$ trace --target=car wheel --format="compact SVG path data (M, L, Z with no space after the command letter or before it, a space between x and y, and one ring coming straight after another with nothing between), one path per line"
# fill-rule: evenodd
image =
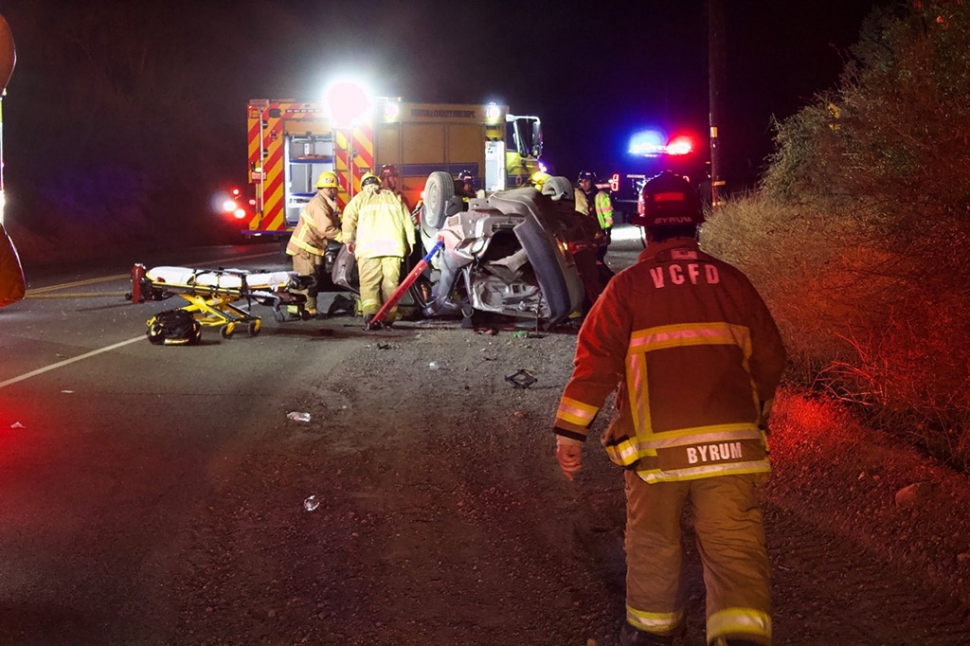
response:
M423 215L426 226L435 230L440 229L443 225L447 216L447 209L454 195L454 181L448 173L439 171L433 173L429 176L425 186L424 209Z

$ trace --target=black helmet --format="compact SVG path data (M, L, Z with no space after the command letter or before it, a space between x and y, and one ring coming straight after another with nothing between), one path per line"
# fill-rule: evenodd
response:
M637 224L647 227L684 226L699 226L704 220L704 214L697 193L685 178L668 170L652 178L645 183L639 195Z
M596 175L593 171L584 170L579 173L577 181L590 180L588 181L595 182L596 180Z
M381 179L382 179L388 176L398 176L398 172L396 166L393 164L385 164L381 167L379 175Z
M459 173L458 178L460 180L464 183L474 183L475 175L469 170L464 170Z

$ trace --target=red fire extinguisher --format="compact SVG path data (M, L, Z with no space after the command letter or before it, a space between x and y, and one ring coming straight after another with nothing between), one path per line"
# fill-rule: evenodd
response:
M143 282L146 275L146 267L142 264L137 263L133 265L131 273L131 281L132 287L130 293L126 295L126 298L134 303L140 303L144 302L145 296L142 292Z

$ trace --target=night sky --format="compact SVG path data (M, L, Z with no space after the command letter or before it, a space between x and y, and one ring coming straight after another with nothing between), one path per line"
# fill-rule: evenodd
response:
M104 75L115 89L132 93L131 110L140 110L139 92L150 91L198 111L221 146L220 158L236 160L240 177L245 169L245 108L248 98L317 98L329 76L359 74L379 93L414 101L473 103L495 100L507 103L515 114L539 114L545 125L545 160L556 173L571 175L585 167L607 175L621 161L629 136L638 129L657 124L670 132L694 132L706 146L708 101L707 14L704 0L588 3L579 11L574 3L532 2L444 2L429 0L402 2L323 2L318 0L138 1L5 0L1 8L17 39L19 60L4 105L8 133L36 113L34 101L50 101L52 88L98 69L91 60L125 61ZM788 117L818 91L833 87L872 0L793 1L764 0L726 0L727 98L722 133L729 178L749 183L771 150L770 116ZM145 136L152 137L152 118L144 126ZM57 136L56 124L48 124L47 134Z

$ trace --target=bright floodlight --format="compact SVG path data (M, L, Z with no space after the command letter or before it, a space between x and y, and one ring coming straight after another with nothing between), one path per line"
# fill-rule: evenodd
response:
M400 105L396 102L392 101L388 101L384 107L384 116L385 120L389 121L393 121L397 119L400 113Z
M332 83L328 88L325 94L325 99L335 123L339 127L350 127L366 115L371 106L371 95L363 85L355 81L344 80Z
M660 130L656 129L649 129L634 134L630 141L629 151L631 154L651 157L661 155L665 150L666 138L666 134Z
M493 121L498 120L501 114L501 110L499 106L495 104L489 104L486 108L485 115L488 120Z
M228 199L223 202L223 210L228 213L233 212L237 207L236 203L233 199Z

